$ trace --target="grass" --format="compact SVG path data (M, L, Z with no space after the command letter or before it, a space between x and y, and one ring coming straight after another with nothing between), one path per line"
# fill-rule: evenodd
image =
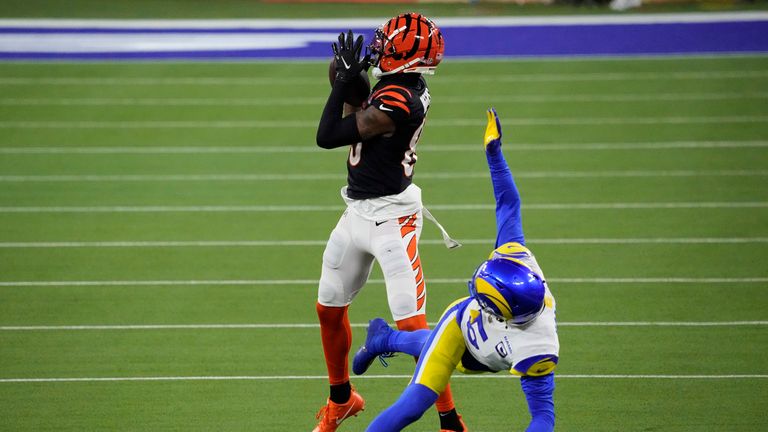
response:
M147 377L252 377L238 380L0 382L0 415L4 430L309 430L327 389L317 328L285 326L316 323L314 305L322 246L342 208L337 189L344 183L344 151L323 151L314 146L314 126L327 91L324 62L285 64L269 63L4 63L0 70L0 379ZM495 224L491 209L459 209L456 205L493 203L480 142L486 106L496 106L504 121L505 151L523 195L525 231L557 297L562 349L556 397L559 431L755 431L768 427L762 411L768 392L765 321L768 239L767 60L766 56L619 60L446 62L429 82L434 104L419 150L416 180L437 217L465 246L452 252L442 248L436 228L425 225L421 253L429 284L428 321L435 322L446 304L465 293L463 281L491 247ZM499 376L453 379L457 403L473 431L524 429L528 415L515 378ZM386 370L375 366L371 378L353 380L368 402L366 411L343 428L358 431L400 394L414 363L401 357ZM379 269L351 308L355 345L363 338L363 323L375 316L389 317ZM161 242L166 241L266 241L267 245L106 245L98 242ZM226 210L191 211L190 206L316 206L282 211ZM67 326L135 326L214 325L210 328L76 329ZM437 417L430 412L409 431L436 431ZM278 325L274 327L226 328L227 324ZM193 285L170 285L171 281L203 281ZM65 326L23 330L15 326ZM303 246L278 244L291 239Z

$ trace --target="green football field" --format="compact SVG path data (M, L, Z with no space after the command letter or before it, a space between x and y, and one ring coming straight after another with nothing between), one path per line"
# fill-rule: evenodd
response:
M323 246L343 207L338 190L345 182L345 150L322 151L314 145L315 128L328 91L326 63L0 63L0 430L310 431L327 394L327 383L314 306ZM420 251L428 282L428 321L435 322L446 305L466 292L466 279L494 246L493 199L481 143L487 107L496 106L504 125L504 150L522 193L525 232L557 298L561 353L556 394L558 431L768 431L768 158L768 56L615 60L446 61L429 81L433 104L419 150L415 181L423 190L425 204L464 247L447 251L435 226L425 223ZM529 417L517 379L502 374L453 378L457 406L473 432L524 430ZM360 431L406 386L414 361L403 356L352 381L367 401L367 409L339 430ZM356 347L363 340L367 319L390 316L378 268L350 311ZM437 431L437 415L431 411L408 431Z

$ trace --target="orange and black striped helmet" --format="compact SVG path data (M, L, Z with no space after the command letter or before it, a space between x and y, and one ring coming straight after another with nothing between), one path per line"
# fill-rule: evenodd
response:
M442 59L444 51L444 40L438 27L429 19L418 13L405 13L392 18L376 30L373 43L370 48L374 58L372 63L375 67L373 72L375 77L408 72L433 74L435 69Z

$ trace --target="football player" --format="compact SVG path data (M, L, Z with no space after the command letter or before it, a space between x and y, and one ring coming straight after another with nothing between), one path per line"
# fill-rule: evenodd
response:
M340 190L347 207L330 236L324 252L316 308L320 323L322 344L330 383L330 396L317 415L319 422L313 432L335 431L341 422L364 409L364 399L351 387L348 368L351 334L347 308L368 279L374 260L378 261L384 276L389 307L397 327L402 330L428 329L425 316L426 286L417 247L422 225L421 191L412 181L416 160L416 149L431 102L426 82L422 75L433 73L443 57L444 43L440 30L433 22L420 14L410 13L394 17L376 30L374 39L362 59L363 37L355 38L351 31L341 34L333 47L336 72L331 92L323 111L317 133L317 145L327 149L349 146L347 185ZM373 75L379 80L359 109L345 115L345 102L357 86L355 82L369 66L373 66ZM465 427L456 411L449 388L445 387L437 403L442 431L464 431Z
M396 402L376 417L366 430L373 432L399 431L420 418L446 386L454 369L469 373L508 371L519 376L532 418L526 431L534 432L554 430L554 370L558 361L559 345L555 320L555 301L533 254L526 247L521 223L519 194L501 150L501 127L495 110L489 110L485 141L486 154L491 174L496 203L497 232L496 247L488 259L477 268L469 282L469 297L458 300L449 306L433 330L393 331L382 318L370 321L366 343L353 358L353 372L363 374L377 356L386 357L397 351L420 356L410 383Z

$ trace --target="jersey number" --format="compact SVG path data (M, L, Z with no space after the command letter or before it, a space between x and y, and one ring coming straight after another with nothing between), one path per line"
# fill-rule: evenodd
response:
M350 147L349 156L349 164L354 167L358 165L361 160L361 154L362 142L358 142Z
M467 335L470 342L475 348L479 350L479 345L477 341L477 334L479 333L481 339L484 342L488 340L488 336L484 328L482 316L478 316L477 318L470 317L467 322ZM477 330L474 330L476 326Z
M414 166L417 161L416 148L421 134L425 124L426 118L421 124L414 133L414 134L409 144L409 148L405 151L403 159L401 163L403 167L405 177L411 177L413 174Z
M414 166L417 161L416 148L425 123L423 121L419 128L415 132L409 144L409 148L405 151L403 160L401 162L405 176L410 178L413 174ZM350 166L355 167L360 163L362 156L361 152L363 143L359 142L350 147L349 155L348 159Z

